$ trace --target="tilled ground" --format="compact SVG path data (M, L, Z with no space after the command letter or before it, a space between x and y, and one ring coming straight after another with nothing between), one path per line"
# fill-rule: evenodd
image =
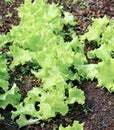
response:
M114 130L114 94L111 94L104 89L97 87L97 81L89 82L91 81L84 81L80 87L84 90L86 99L86 103L83 107L76 104L69 106L70 110L68 114L64 117L58 115L50 120L46 121L40 121L39 124L25 127L20 129L21 130L53 130L53 126L55 129L56 125L61 123L65 126L69 124L72 124L73 120L78 120L81 122L85 122L84 129L85 130ZM64 6L64 10L71 12L75 16L76 16L77 21L77 25L74 29L78 35L82 34L87 31L87 26L92 23L91 22L91 18L94 17L102 17L106 14L109 18L114 19L114 0L84 0L87 5L88 6L83 8L84 4L79 2L76 4L72 4L74 3L67 0L48 0L49 3L55 2L60 4ZM12 24L16 26L17 25L18 25L20 20L18 17L18 13L17 8L25 1L23 0L17 0L13 3L5 3L4 0L0 0L0 33L4 33L6 34L10 29ZM0 113L1 113L5 116L5 120L1 121L0 122L0 130L17 130L19 129L16 123L14 123L11 119L11 114L12 106L9 105L5 110L0 109ZM34 84L38 85L36 80L35 82L35 77L30 74L24 74L23 79L25 80L26 86L25 84L23 88L23 84L19 81L14 81L19 85L17 86L21 86L22 90L21 91L23 96L25 96L27 91L34 86ZM16 73L10 74L13 77L9 79L11 84L13 80L15 80L14 77L20 73L19 68L20 67L18 67L15 72ZM88 43L85 48L86 52L90 46ZM2 50L7 52L7 49Z

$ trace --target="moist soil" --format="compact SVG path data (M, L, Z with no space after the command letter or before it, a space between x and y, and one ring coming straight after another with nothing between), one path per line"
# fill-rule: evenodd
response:
M10 105L9 104L5 110L0 109L0 113L6 118L4 120L0 121L0 130L52 130L55 128L62 122L63 126L72 125L72 124L74 120L78 120L80 122L85 122L84 125L84 130L114 130L114 94L109 93L106 89L98 87L97 84L97 80L93 80L95 81L84 81L79 85L81 89L85 92L86 102L84 106L81 106L75 103L75 104L69 106L69 110L68 114L64 117L58 114L57 116L46 121L39 121L39 123L34 125L24 127L20 129L19 128L17 124L11 120L11 112L14 108ZM86 32L87 30L88 25L90 25L92 21L91 22L92 17L99 18L97 17L102 17L105 15L109 17L110 19L114 19L114 0L84 0L85 5L81 2L77 2L75 5L72 1L66 0L49 0L47 1L51 4L53 2L60 4L58 5L63 5L64 9L65 10L71 12L75 17L76 15L77 24L74 28L75 32L76 30L77 35L80 35ZM33 64L31 63L27 63L26 65L22 66L21 65L16 68L14 72L10 72L10 79L9 81L11 85L14 82L19 86L23 99L26 95L27 91L31 89L34 85L39 86L40 86L41 81L35 78L29 71L33 66ZM18 16L18 12L17 10L19 6L23 3L24 3L24 0L15 0L15 2L9 3L4 2L4 0L0 0L0 34L4 33L5 34L10 31L12 24L16 26L18 25L20 20ZM85 46L85 53L89 50L95 48L95 44L86 43ZM7 47L1 50L3 53L8 51ZM19 81L20 77L19 77L22 72L23 74L21 78L21 79L26 82ZM92 61L88 60L89 63L95 63L98 61L96 60ZM22 71L22 67L26 67L26 72L23 72ZM9 62L13 59L9 58ZM27 69L26 66L30 66ZM9 15L12 14L11 16Z

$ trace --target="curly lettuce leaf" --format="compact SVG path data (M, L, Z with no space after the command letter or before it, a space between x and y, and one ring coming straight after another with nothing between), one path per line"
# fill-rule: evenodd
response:
M32 118L37 119L47 119L51 117L54 117L56 113L62 113L60 114L65 115L68 111L68 107L66 103L64 101L65 97L63 91L62 91L57 88L53 88L53 90L51 91L47 91L47 92L41 89L37 88L33 88L32 90L28 92L28 96L25 98L24 103L22 103L16 106L16 108L17 110L12 112L12 119L14 119L18 116L20 115L19 120L18 118L17 123L18 121L22 122L26 122L27 124L24 123L24 125L28 125L27 119L23 118L20 118L25 116L23 115L29 115L31 120ZM23 125L19 124L20 127ZM38 107L40 109L35 109Z
M3 94L0 95L0 108L1 108L5 109L7 105L11 104L11 105L15 107L17 104L18 106L21 96L19 93L19 88L14 84L12 88L11 89L7 91Z
M26 63L27 61L31 61L34 56L34 53L31 52L27 50L22 49L24 48L19 48L18 46L14 45L10 47L10 52L9 53L12 57L13 55L13 60L10 66L10 69L14 69L14 67L20 65L18 64L22 64L22 65Z
M100 35L104 32L106 27L109 22L109 19L105 16L102 18L95 18L91 19L93 20L92 26L91 24L88 28L88 32L81 36L82 41L83 40L87 40L86 39L89 41L93 41L93 40L97 41L98 44L100 44L99 41L101 40Z
M83 73L87 79L90 79L97 78L98 82L98 86L105 87L109 92L113 92L114 90L114 83L113 68L114 62L113 64L114 52L114 20L110 20L105 16L102 18L94 19L92 25L88 27L88 32L81 36L82 39L80 40L83 40L88 39L86 40L91 41L93 40L97 42L99 46L93 50L89 51L87 54L88 58L91 59L98 58L98 64L92 64L84 66L83 65L79 67L79 71L82 73L81 75L83 76Z
M88 58L92 58L91 59L96 57L100 59L98 60L105 61L109 61L107 60L112 58L111 53L114 49L113 45L105 44L102 45L98 48L91 51L89 51L87 55L88 55Z
M19 128L24 127L22 126L31 125L36 123L40 120L38 119L33 119L35 118L31 119L33 118L27 120L27 119L25 115L20 115L20 118L16 121L19 126Z
M100 62L97 66L97 68L98 72L96 76L98 80L98 86L102 86L107 88L109 92L114 92L114 68L113 70L114 64L114 59L110 59L106 62Z
M68 100L67 100L69 104L74 104L72 103L78 102L78 103L83 105L85 103L85 99L84 92L80 89L79 89L76 87L72 88L69 88L68 92L69 90L69 95Z
M8 89L9 82L8 84L9 77L8 70L6 63L7 65L6 56L5 55L1 55L0 58L0 87L5 91L9 90Z
M83 122L81 125L78 121L74 121L72 126L68 125L70 126L64 127L61 125L59 126L59 130L83 130L83 124L84 126Z
M30 91L29 91L27 96L24 101L24 102L16 106L16 108L17 110L12 112L12 119L15 119L18 115L19 117L20 118L15 121L19 124L20 127L27 125L30 125L32 120L33 121L32 123L36 123L34 122L43 119L47 119L51 117L55 117L56 113L60 113L61 115L65 116L66 113L67 115L68 109L68 104L73 104L71 103L77 102L81 104L83 104L85 99L82 91L74 88L71 88L69 92L69 95L68 100L65 96L65 91L63 87L62 86L58 87L59 86L52 86L54 87L49 90L45 91L39 88L34 88ZM28 115L30 116L30 119L25 118L27 114ZM79 99L80 98L82 99ZM24 123L21 123L22 122Z
M7 37L7 36L3 34L1 35L0 36L0 49L8 42Z
M66 24L68 24L75 25L76 23L75 21L74 23L74 18L72 14L68 12L64 12L64 19Z
M69 109L67 105L77 102L80 104L84 104L85 99L84 94L81 90L74 87L72 83L68 83L69 81L73 81L75 80L80 81L80 77L76 68L80 65L87 63L87 61L83 50L84 46L78 39L72 29L71 30L72 38L71 42L65 42L62 33L64 25L70 24L74 24L73 20L73 16L69 13L64 13L65 17L62 18L61 10L55 4L49 5L44 0L40 1L36 0L33 3L29 0L25 0L24 4L18 9L19 15L21 19L19 26L13 26L9 33L7 35L7 40L12 43L10 50L8 54L12 56L13 60L9 68L12 70L16 67L14 66L22 65L29 61L34 62L38 64L40 68L38 71L32 70L32 72L37 78L42 80L42 84L39 88L35 87L27 93L27 95L20 104L16 104L16 110L12 112L12 119L15 119L19 126L21 127L35 123L40 119L45 120L52 117L55 117L58 112L63 116L67 114ZM66 94L66 90L70 94L68 95ZM31 117L28 120L27 116ZM17 119L15 118L20 117Z

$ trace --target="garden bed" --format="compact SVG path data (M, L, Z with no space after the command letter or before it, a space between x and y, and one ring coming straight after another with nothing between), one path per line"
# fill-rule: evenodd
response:
M109 93L106 88L101 88L97 86L98 82L95 78L93 81L88 81L84 80L81 84L74 82L74 84L79 86L84 92L86 101L84 105L83 106L76 103L72 105L69 105L69 112L64 116L59 115L61 114L57 114L56 117L51 118L45 121L41 120L38 123L38 124L26 126L19 129L22 130L52 130L58 126L58 125L63 124L63 126L71 125L72 124L74 120L78 120L80 123L84 122L84 130L114 130L114 95L113 93ZM78 36L83 34L88 31L87 28L92 22L92 17L97 18L105 16L105 15L111 19L114 19L114 4L113 0L112 1L106 0L99 1L95 0L86 0L83 2L77 2L76 4L72 2L70 2L66 0L56 1L52 0L47 1L51 4L54 1L55 3L59 3L59 5L62 5L64 10L70 12L75 16L77 24L74 28L75 31ZM28 62L24 66L20 65L16 67L14 72L9 72L10 76L9 83L10 83L9 87L11 87L13 83L16 83L20 90L23 99L24 98L25 98L28 91L32 89L35 86L39 87L41 83L41 81L36 78L33 74L31 74L29 70L33 68L34 64ZM0 3L0 18L1 16L0 25L0 33L3 34L7 34L10 30L12 28L12 24L16 26L20 24L20 19L18 16L18 12L17 10L19 6L25 2L22 0L16 0L12 3L8 3L1 0ZM4 109L6 110L0 109L0 113L6 118L4 120L0 121L0 129L3 130L18 130L19 128L17 124L11 119L11 111L16 109L9 105ZM94 49L96 44L92 44L93 46L88 42L85 45L85 54L90 50ZM8 52L9 47L10 43L8 43L6 47L1 50L2 53ZM97 63L96 59L92 60L88 59L89 64L93 63ZM9 66L12 61L12 57L8 57ZM66 37L66 40L69 40L69 38ZM25 68L25 70L22 69Z

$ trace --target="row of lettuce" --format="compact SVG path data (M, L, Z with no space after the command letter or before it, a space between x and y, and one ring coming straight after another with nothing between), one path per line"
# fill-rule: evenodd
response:
M52 117L55 117L59 112L63 117L68 113L69 109L69 104L73 104L76 102L82 105L85 103L85 99L84 92L76 86L74 86L73 81L81 82L83 80L93 80L95 77L98 81L98 86L106 87L109 92L114 92L114 68L113 70L114 62L113 56L114 44L114 21L107 18L106 16L102 18L93 19L93 24L88 27L88 32L80 36L77 36L71 27L76 25L73 15L69 13L62 10L61 8L54 4L47 4L44 0L31 2L30 0L25 0L24 4L19 7L18 12L21 19L19 26L13 26L9 33L0 35L0 45L1 51L3 47L5 47L6 43L11 43L10 47L8 52L0 54L0 108L5 109L9 103L10 104L17 109L12 112L12 120L16 119L17 124L21 127L37 123L41 120L46 120ZM20 91L15 82L9 90L9 71L14 71L16 66L23 65L28 62L32 62L40 69L35 70L31 69L30 72L36 76L36 78L41 79L42 83L40 87L34 86L32 90L28 91L27 96L22 101ZM84 46L85 40L91 41L95 41L98 47L88 52L86 56L90 59L98 58L98 64L89 64L85 55ZM65 128L61 125L59 126L59 130L65 130L63 129L73 130L74 128L78 130L83 130L83 123L79 125L78 121L74 121L74 123L72 127L69 126ZM66 35L63 31L64 26L68 26L69 36L73 39L70 41L64 41ZM12 56L13 60L9 66L6 58ZM30 116L30 119L26 118L26 114ZM36 109L36 104L39 109ZM3 119L2 114L0 119Z

